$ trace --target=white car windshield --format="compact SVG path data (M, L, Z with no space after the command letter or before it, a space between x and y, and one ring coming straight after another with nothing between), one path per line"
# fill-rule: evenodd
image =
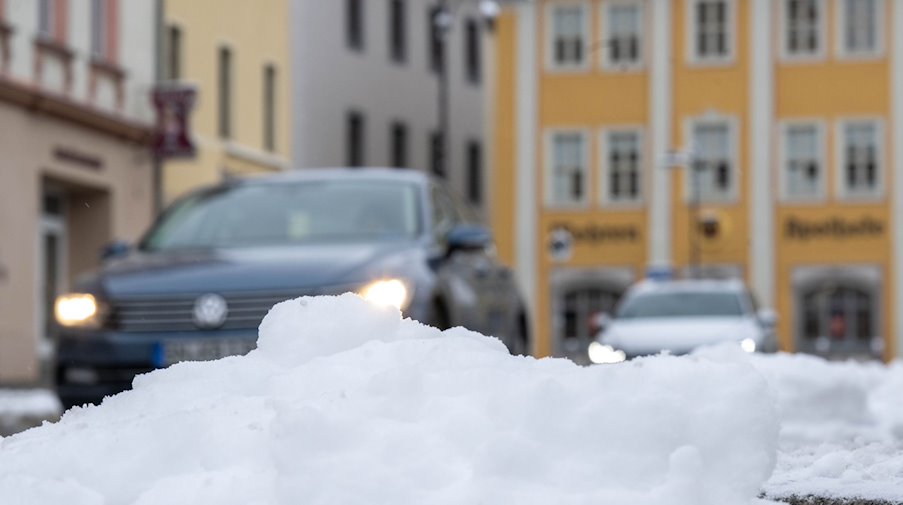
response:
M640 294L626 300L616 316L620 319L654 318L677 317L738 317L743 315L743 309L739 298L735 293L719 292L670 291L666 293L648 293Z
M147 250L163 250L193 248L219 248L258 245L282 245L414 238L421 230L418 193L416 184L379 181L327 181L288 182L281 184L243 184L218 188L196 194L176 204L149 233L141 247Z

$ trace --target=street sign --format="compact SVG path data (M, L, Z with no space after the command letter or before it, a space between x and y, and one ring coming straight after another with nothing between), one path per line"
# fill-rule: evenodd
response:
M190 120L190 115L196 101L197 91L193 86L178 84L167 84L159 86L152 91L152 102L157 112L157 123L154 141L152 147L154 155L159 159L186 157L193 157L197 151L191 137Z

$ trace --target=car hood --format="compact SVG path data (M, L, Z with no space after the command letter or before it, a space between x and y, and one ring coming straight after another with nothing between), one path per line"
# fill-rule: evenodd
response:
M727 342L738 342L749 337L759 342L760 336L755 321L751 318L738 317L726 318L662 318L612 321L604 332L600 340L604 343L624 351L629 357L656 354L666 351L675 355L688 353L701 346L710 345Z
M355 243L351 244L310 245L303 246L194 251L136 252L125 258L110 263L85 284L93 284L107 296L114 297L136 295L247 291L314 291L318 288L348 286L361 283L381 275L394 275L405 264L409 265L417 250L413 244Z

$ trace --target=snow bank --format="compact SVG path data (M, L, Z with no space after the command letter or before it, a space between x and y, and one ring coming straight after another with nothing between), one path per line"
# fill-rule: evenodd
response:
M0 435L16 433L30 427L40 425L44 420L53 419L58 419L62 411L62 407L57 397L52 391L41 389L0 389Z
M875 363L834 363L803 355L778 355L754 358L753 364L769 381L779 398L782 421L777 465L774 474L765 487L768 495L776 497L816 495L824 497L857 498L903 502L903 404L900 400L903 389L903 365L898 364L888 367Z
M62 420L0 441L0 494L6 503L94 505L108 504L227 505L303 503L307 505L516 503L520 504L749 505L773 469L777 438L776 405L762 376L740 358L658 357L610 367L581 368L565 360L540 360L510 356L499 341L460 329L440 332L348 295L334 298L303 298L276 305L260 326L259 349L249 355L207 363L185 363L138 378L134 390L107 400L102 406L67 411Z

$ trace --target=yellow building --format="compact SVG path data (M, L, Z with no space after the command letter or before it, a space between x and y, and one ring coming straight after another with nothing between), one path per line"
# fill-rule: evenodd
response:
M838 356L896 357L903 348L896 315L903 306L903 177L895 177L903 168L903 120L903 3L883 0L539 0L509 8L499 20L492 90L492 218L500 255L516 268L533 309L536 354L582 356L591 333L586 320L595 311L609 311L627 285L650 274L744 278L762 305L776 308L780 316L779 336L782 349Z
M211 184L231 175L245 175L285 170L289 167L291 134L290 0L244 1L238 0L164 0L164 21L161 65L164 80L195 86L198 99L191 117L191 129L198 153L193 158L167 162L163 169L163 199L167 202L200 185Z

